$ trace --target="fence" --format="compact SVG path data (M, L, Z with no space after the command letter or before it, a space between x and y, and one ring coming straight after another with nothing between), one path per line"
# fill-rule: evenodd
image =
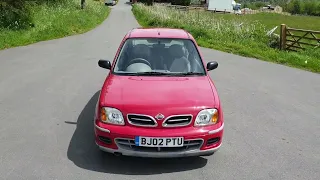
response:
M166 7L175 9L183 11L195 10L202 11L210 11L214 13L229 13L231 12L225 11L220 11L212 10L208 10L207 4L203 4L199 5L196 4L188 6L176 5L171 5L171 3L157 3L155 4L166 6ZM245 15L248 14L267 13L275 13L285 15L291 15L290 13L279 11L264 9L254 10L242 9L241 12L241 14ZM231 13L235 13L237 12L233 10L232 9Z
M320 31L316 31L300 29L291 28L284 24L281 24L280 37L280 49L283 50L288 50L293 51L304 50L307 49L301 45L317 48L320 47L320 38L317 37L317 35L320 35ZM305 40L304 42L301 40ZM306 36L310 35L309 36L309 37Z
M266 10L262 9L256 10L251 10L243 9L241 10L242 14L246 15L244 14L250 14L265 13L275 13L285 15L289 15L287 16L291 15L290 13L286 12L271 10Z
M169 8L171 8L184 11L195 10L202 11L200 10L205 10L205 7L203 6L195 6L197 5L193 6L188 6L174 5L166 4L165 6Z

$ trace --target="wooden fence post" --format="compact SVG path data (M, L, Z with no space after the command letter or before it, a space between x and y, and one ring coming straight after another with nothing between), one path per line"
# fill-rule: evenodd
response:
M280 35L280 48L281 50L285 50L286 48L286 36L287 28L285 24L281 24Z

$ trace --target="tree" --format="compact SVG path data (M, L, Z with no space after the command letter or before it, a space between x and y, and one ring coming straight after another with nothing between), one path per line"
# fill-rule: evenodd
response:
M300 0L291 0L289 4L289 8L288 9L290 13L295 14L300 14L302 13L302 9L301 2Z
M301 4L300 0L294 0L293 3L293 13L296 14L301 14L302 12Z
M314 15L316 10L316 5L315 1L308 1L304 2L304 12L309 15Z

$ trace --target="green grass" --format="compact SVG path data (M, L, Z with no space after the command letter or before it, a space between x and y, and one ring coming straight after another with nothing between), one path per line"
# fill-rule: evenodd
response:
M286 16L282 15L269 13L261 14L239 16L228 14L215 14L208 12L201 12L193 11L185 12L167 8L159 5L147 6L138 3L133 5L133 12L140 25L146 27L163 27L182 28L190 32L201 46L215 49L248 57L252 57L262 60L281 64L306 70L319 73L320 71L320 48L316 49L310 49L298 52L291 52L281 51L276 48L271 48L270 44L273 38L266 36L267 31L285 22L289 27L299 28L319 30L320 25L317 17ZM238 25L243 22L241 29Z
M29 7L31 11L32 15L32 19L34 20L35 27L26 29L19 30L5 29L0 29L0 49L4 49L13 47L18 46L26 45L37 42L41 41L54 39L86 32L92 29L102 23L107 17L111 9L107 7L101 1L87 0L87 5L85 9L80 9L80 0L70 0L65 3L58 4L52 5L34 5Z
M215 14L208 12L205 13L210 14L216 18L222 18L230 20L235 20L240 21L244 20L249 21L253 21L257 20L264 24L266 28L271 29L275 27L276 26L280 27L281 24L285 24L290 27L299 28L303 29L316 30L320 31L320 17L314 16L300 16L290 15L292 16L273 13L266 13L248 14L240 16L236 16L232 14Z

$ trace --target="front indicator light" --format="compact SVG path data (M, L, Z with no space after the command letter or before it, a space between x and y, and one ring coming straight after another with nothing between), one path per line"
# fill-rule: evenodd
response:
M215 124L218 122L218 111L216 111L213 115L211 119L211 121L214 125Z
M106 122L107 122L107 117L105 108L101 108L101 121Z

